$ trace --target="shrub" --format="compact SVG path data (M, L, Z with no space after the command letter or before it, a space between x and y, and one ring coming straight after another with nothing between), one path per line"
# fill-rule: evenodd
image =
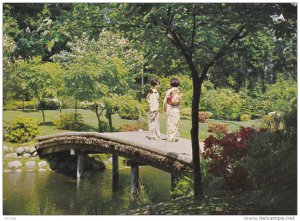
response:
M210 132L214 134L218 137L220 137L227 133L228 131L228 125L223 123L215 122L209 122L208 125L208 132Z
M38 103L38 109L51 110L55 110L59 109L60 104L59 103L57 99L52 99L48 98Z
M191 108L184 108L180 109L180 111L182 116L186 116L191 117Z
M125 124L123 125L118 129L123 132L130 131L138 131L139 129L140 128L136 125L133 125Z
M145 112L146 106L145 108L146 103L144 102L140 102L128 96L129 97L124 97L124 101L123 99L122 104L119 105L119 109L118 112L119 116L123 119L135 120L139 119L139 116L143 114Z
M92 109L93 107L93 103L91 102L85 101L83 101L79 103L78 107L81 109Z
M247 114L242 114L240 117L240 121L247 121L251 120L251 116Z
M64 113L66 114L61 114L59 119L53 121L54 125L59 129L74 130L80 130L83 125L83 121L82 116L80 113Z
M279 112L270 112L269 114L262 117L262 123L261 127L264 128L271 129L269 130L275 131L279 129L283 129L285 125L284 118L284 117L283 113Z
M205 123L207 119L211 118L213 115L211 112L198 112L198 121L202 123Z
M14 110L23 109L23 103L24 105L24 109L34 109L36 105L35 106L36 102L34 101L24 101L24 104L23 101L13 100L10 101L6 102L4 106L4 110Z
M191 177L187 176L183 176L177 183L175 188L171 193L171 194L173 197L190 196L192 195L194 191L193 186L193 179Z
M225 188L230 189L245 188L247 185L247 174L243 164L247 155L248 150L246 145L246 141L252 138L253 128L246 128L242 127L239 131L231 133L226 134L221 138L217 138L211 135L204 140L204 151L202 154L205 159L209 160L208 166L209 168L209 172L215 176L221 176L225 178Z
M239 94L232 91L233 90L227 89L218 89L216 90L212 89L208 92L204 94L203 95L201 101L200 107L205 108L205 110L207 110L211 111L214 115L216 119L230 119L234 120L237 119L241 111L241 108L243 104L243 100Z
M257 133L254 140L248 143L249 152L246 163L246 168L248 172L248 177L256 191L254 192L256 195L263 210L266 214L297 215L297 111L293 111L292 113L287 114L284 120L286 123L286 128L275 131L268 131L264 133Z
M5 134L5 140L6 138L9 142L16 143L24 143L29 141L39 134L40 130L38 126L38 122L35 119L18 117L13 121L11 125L7 127L7 131Z
M193 178L189 176L184 176L183 178L178 181L174 190L170 192L173 197L187 196L191 196L193 194L194 190L194 185ZM201 170L202 184L204 188L206 188L211 180L212 180L213 176L209 173L208 169L208 161L204 159L201 159L200 163L201 165Z
M107 132L111 131L111 129L108 123L104 121L100 121L100 124L98 124L98 132Z

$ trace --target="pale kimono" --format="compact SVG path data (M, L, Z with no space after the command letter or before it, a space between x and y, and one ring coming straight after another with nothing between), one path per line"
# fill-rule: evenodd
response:
M156 139L160 137L160 133L159 116L159 95L156 89L152 89L151 88L152 92L151 94L150 92L147 98L149 106L149 138L153 138Z
M170 141L176 141L176 137L177 139L179 136L179 130L180 112L180 105L176 106L174 106L167 104L167 97L169 97L172 90L178 90L178 88L177 87L173 87L168 90L167 89L166 95L163 102L164 106L164 110L166 111L167 117L167 140Z

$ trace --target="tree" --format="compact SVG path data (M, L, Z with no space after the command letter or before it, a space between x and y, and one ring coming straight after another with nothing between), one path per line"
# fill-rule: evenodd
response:
M89 40L88 35L84 35L80 38L78 38L68 44L70 48L70 52L64 51L52 57L53 61L58 61L67 69L67 74L65 78L66 82L66 87L70 95L75 96L75 100L84 100L92 103L98 120L99 128L101 123L100 117L105 111L105 115L108 119L110 128L112 129L112 114L116 112L122 103L121 101L125 95L137 96L134 91L136 87L135 80L136 76L140 76L140 70L142 69L143 57L137 50L133 49L127 40L118 34L107 31L104 31L99 35L98 40Z
M21 79L24 84L24 88L30 88L34 96L40 104L42 113L43 123L45 123L45 116L44 109L45 99L48 96L53 96L53 79L51 74L53 70L59 69L59 65L57 63L43 62L42 63L41 58L37 57L30 61L29 62L25 61L21 63L16 69L16 73L15 74L17 78Z
M125 29L129 32L142 33L143 37L152 35L152 39L155 38L156 42L162 41L161 45L165 44L169 46L164 48L160 47L153 47L156 53L165 55L166 48L170 47L170 42L179 52L171 55L177 60L184 61L186 67L189 71L193 80L192 119L191 135L192 143L194 186L194 196L195 200L199 200L202 196L203 192L200 170L199 145L198 130L199 130L198 117L199 104L202 84L209 74L212 67L216 66L233 45L250 33L254 33L264 27L270 27L272 23L271 15L275 14L280 15L282 8L275 4L223 4L123 4L116 8L117 12L122 11L124 15L123 18L125 22L119 22L120 18L113 21L119 27ZM152 44L147 38L143 38L145 44ZM169 43L165 42L169 39Z

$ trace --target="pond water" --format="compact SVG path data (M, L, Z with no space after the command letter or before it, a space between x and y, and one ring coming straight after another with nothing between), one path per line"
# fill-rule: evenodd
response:
M130 194L130 167L122 166L119 171L119 184L117 188L113 190L112 185L112 169L106 169L102 171L85 172L84 177L79 180L73 177L51 171L39 172L25 172L3 173L3 214L6 215L112 215L125 214L127 210L135 207L135 203L131 199ZM168 200L170 199L170 174L149 166L140 166L140 181L151 202L155 203Z

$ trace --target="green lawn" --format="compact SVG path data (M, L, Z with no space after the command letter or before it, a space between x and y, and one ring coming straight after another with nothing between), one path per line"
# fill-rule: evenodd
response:
M6 125L13 121L17 117L27 117L34 118L40 122L42 122L42 116L41 111L28 111L22 112L24 111L3 111L3 124ZM57 129L53 126L52 121L59 118L60 112L57 110L46 110L45 115L47 125L41 125L41 135L53 134L56 133L64 132L67 130L61 130ZM128 120L122 119L117 115L113 115L113 125L116 129L125 124L132 125L137 125L144 130L147 130L148 126L148 117L146 116L142 117L138 120ZM82 114L84 123L84 131L97 131L97 120L96 116L94 112L90 110L83 110L81 109L77 111ZM184 138L190 139L190 135L191 121L189 117L182 117L180 123L180 136ZM221 121L227 123L230 131L238 130L240 126L257 126L259 123L258 119L245 122L231 121ZM209 134L207 131L208 125L207 123L200 123L200 127L199 134L200 140L204 140ZM160 119L161 133L166 133L166 116L164 113L160 113ZM66 109L61 111L62 113L71 112L75 111L72 109ZM7 145L14 146L21 146L25 144L12 144L6 143ZM107 121L107 119L103 116L100 120ZM212 118L211 122L221 122L213 119ZM37 142L35 141L31 141L28 145Z

